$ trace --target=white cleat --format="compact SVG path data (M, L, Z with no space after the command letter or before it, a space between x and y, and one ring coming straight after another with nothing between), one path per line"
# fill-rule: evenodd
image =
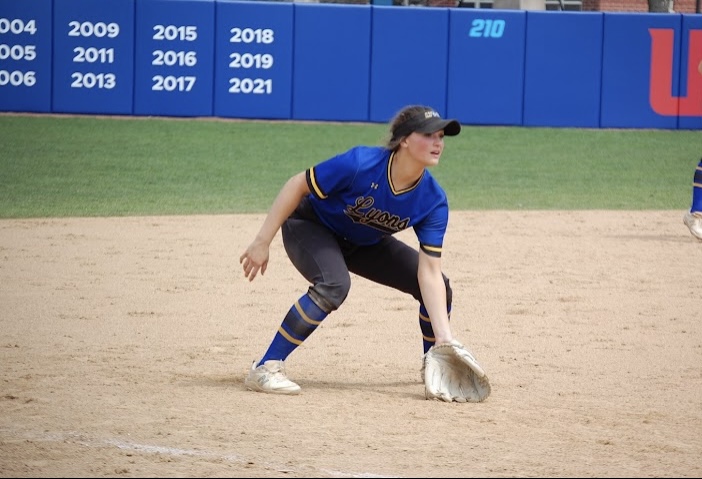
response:
M683 218L683 222L689 229L692 235L702 242L702 212L687 212Z
M300 393L301 389L299 385L289 380L285 373L284 362L279 360L270 360L259 366L258 367L256 361L253 362L247 378L245 380L245 385L249 390L268 393L291 395L296 395Z

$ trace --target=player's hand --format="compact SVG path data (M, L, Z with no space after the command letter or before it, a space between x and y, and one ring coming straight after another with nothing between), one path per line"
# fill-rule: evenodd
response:
M253 281L259 272L259 270L262 276L266 271L269 259L269 245L264 242L258 240L254 240L240 257L240 263L243 267L244 275L249 281Z

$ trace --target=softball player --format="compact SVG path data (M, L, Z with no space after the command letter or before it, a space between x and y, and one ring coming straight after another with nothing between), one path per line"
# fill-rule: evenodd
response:
M453 338L449 324L452 290L441 266L442 245L448 222L449 208L445 192L427 169L438 164L444 148L444 136L456 136L462 128L457 120L442 119L434 109L423 106L407 106L390 121L390 138L384 146L356 146L291 177L281 189L254 240L240 257L245 277L250 281L267 270L271 242L280 228L285 249L292 263L311 285L288 311L265 354L251 365L245 384L249 390L282 394L298 394L301 388L285 376L284 361L297 347L304 342L328 315L342 305L350 289L350 272L382 285L407 293L419 302L419 320L425 353L432 345L451 342ZM418 250L395 238L393 234L412 227L420 243Z
M702 158L695 170L693 180L692 203L690 211L686 212L683 218L683 222L689 229L692 235L700 241L702 241Z

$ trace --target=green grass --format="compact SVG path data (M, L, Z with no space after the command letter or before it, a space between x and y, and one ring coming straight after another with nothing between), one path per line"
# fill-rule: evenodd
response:
M287 177L356 144L380 144L386 135L385 124L361 124L224 121L213 119L123 118L0 115L0 218L184 214L265 213ZM441 164L432 171L446 189L453 210L518 209L683 209L690 206L693 171L702 154L702 136L699 131L649 130L601 130L465 126L460 136L448 138Z

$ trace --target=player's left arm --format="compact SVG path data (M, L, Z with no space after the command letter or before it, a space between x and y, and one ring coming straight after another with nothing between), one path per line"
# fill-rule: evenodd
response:
M431 255L420 248L419 255L418 276L418 280L423 301L429 315L432 326L435 336L437 345L450 342L453 338L450 327L446 304L446 288L442 273L441 259L440 255Z

